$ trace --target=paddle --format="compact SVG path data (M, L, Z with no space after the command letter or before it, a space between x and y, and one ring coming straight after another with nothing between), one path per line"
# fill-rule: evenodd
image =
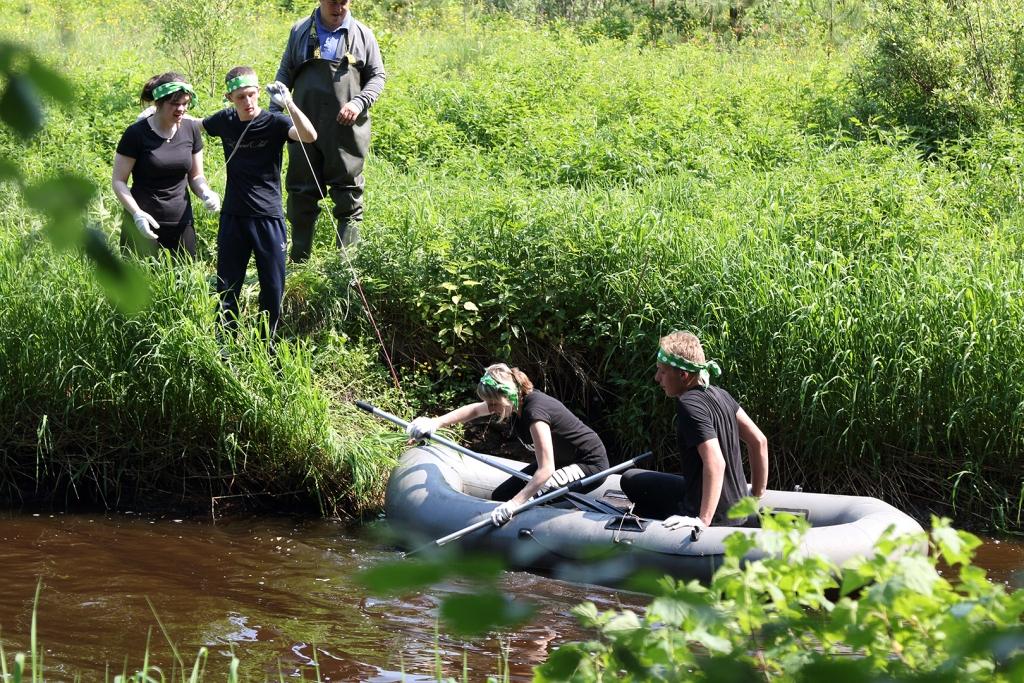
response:
M431 434L429 438L462 454L489 465L507 474L528 482L532 478L523 472L491 458L483 454L473 451L445 438ZM578 506L584 506L589 509L600 513L618 515L622 511L606 503L589 498L573 492L569 492L566 497ZM356 406L364 411L389 421L403 428L407 427L409 423L394 415L362 401L355 401ZM580 480L570 484L576 486L580 486Z
M638 462L651 456L652 452L646 452L630 460L584 478L575 483L579 485L585 485L603 478L607 476L636 466ZM569 484L528 501L511 512L513 516L534 507L552 501L569 493ZM439 547L458 539L476 530L493 524L489 516L461 530L435 540L433 544Z

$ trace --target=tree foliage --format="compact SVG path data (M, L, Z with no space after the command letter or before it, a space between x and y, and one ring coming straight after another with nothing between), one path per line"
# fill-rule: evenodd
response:
M236 29L238 21L247 21L238 17L237 4L227 0L212 0L204 2L191 2L187 0L169 0L154 5L160 29L157 39L158 46L179 58L188 76L196 80L197 86L201 83L207 95L212 97L222 94L224 76L227 70L236 65L228 62L237 51L240 32Z
M1020 118L1020 98L1024 91L1024 29L1020 20L1024 13L1024 3L1019 0L879 0L872 21L876 42L864 61L864 94L873 107L892 122L908 127L930 144L984 131L997 122Z

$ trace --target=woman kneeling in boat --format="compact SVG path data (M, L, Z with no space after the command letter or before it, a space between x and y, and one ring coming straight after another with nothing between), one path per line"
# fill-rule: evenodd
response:
M498 486L491 495L494 500L506 501L492 511L491 518L496 526L506 523L516 509L536 494L568 484L609 468L606 450L600 438L560 401L534 388L528 377L517 368L510 368L503 363L489 366L477 385L477 394L482 401L463 406L437 418L418 417L409 424L406 432L414 439L425 438L438 429L489 415L497 415L500 422L510 418L512 427L521 440L531 439L537 461L521 471L532 476L527 483L513 476ZM580 490L585 492L601 485L599 481Z

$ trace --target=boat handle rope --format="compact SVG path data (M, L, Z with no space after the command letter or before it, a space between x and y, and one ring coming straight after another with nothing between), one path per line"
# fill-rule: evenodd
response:
M616 545L622 542L621 534L623 525L628 518L636 519L639 527L643 530L643 525L640 517L633 513L636 504L631 502L629 507L619 518L619 522L618 527L613 534L613 541Z

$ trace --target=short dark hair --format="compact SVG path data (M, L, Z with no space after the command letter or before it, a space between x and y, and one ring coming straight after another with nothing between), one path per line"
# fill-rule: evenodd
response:
M225 78L225 83L239 76L246 75L256 75L255 71L252 67L246 66L236 66L228 71Z
M176 91L164 96L158 100L154 100L153 95L153 90L162 84L173 82L187 82L185 77L181 74L177 72L168 72L151 77L146 83L140 95L140 103L144 104L154 102L159 105L166 101L170 101L176 103L187 97L191 100L191 95L185 91Z

